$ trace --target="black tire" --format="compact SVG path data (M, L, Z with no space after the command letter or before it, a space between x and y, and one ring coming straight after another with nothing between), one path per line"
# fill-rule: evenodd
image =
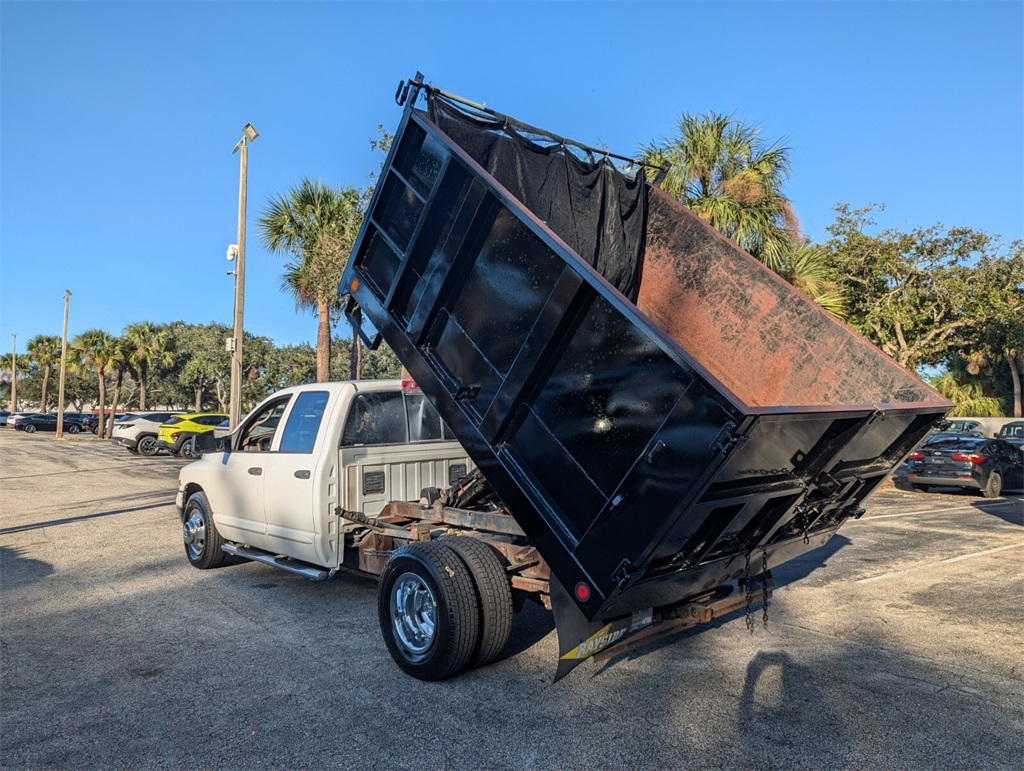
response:
M913 484L912 483L911 487L914 491L923 492L928 492L929 488L927 485Z
M513 611L511 584L505 568L505 560L495 548L476 538L467 536L444 537L438 541L453 549L463 559L473 578L478 594L478 601L481 612L479 640L469 666L476 667L487 665L497 657L508 641L512 625Z
M211 509L204 493L198 492L190 497L186 503L183 520L183 537L186 556L191 565L198 569L210 569L220 567L224 562L226 554L221 548L224 542L213 521Z
M480 612L473 580L466 565L454 550L438 542L415 542L396 551L385 567L378 589L378 607L380 627L390 655L403 671L419 680L436 681L455 675L467 666L477 647Z
M29 424L25 426L24 431L29 434L34 433L37 431L36 426L31 424Z
M72 424L68 426L67 430L69 434L77 434L80 432L81 428L77 425Z
M193 436L184 440L180 448L179 453L182 457L192 460L200 458L202 454L198 446L197 437Z
M1002 491L1002 477L998 472L992 471L984 487L981 491L982 496L986 498L998 498Z
M141 455L149 457L155 455L159 452L156 437L152 435L145 435L140 437L139 437L136 449Z

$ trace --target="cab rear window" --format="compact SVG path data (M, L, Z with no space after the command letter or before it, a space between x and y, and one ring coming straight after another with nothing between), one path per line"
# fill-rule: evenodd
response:
M420 392L391 392L361 393L354 398L346 423L341 446L398 444L443 441L454 441L454 437L433 407Z

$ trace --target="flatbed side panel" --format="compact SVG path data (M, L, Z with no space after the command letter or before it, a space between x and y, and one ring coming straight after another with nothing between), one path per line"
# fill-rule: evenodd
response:
M885 405L901 403L928 403L948 409L950 404L922 381L808 299L662 191L650 187L646 255L637 307L751 407L798 405Z

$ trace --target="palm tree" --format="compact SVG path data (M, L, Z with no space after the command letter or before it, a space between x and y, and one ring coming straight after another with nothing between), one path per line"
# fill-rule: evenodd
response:
M176 358L171 348L171 339L170 330L165 326L146 321L126 326L123 337L125 353L130 366L134 368L138 375L139 385L139 410L147 410L147 389L150 369L155 366L170 366Z
M822 247L810 243L788 248L784 251L777 271L779 275L822 307L827 312L840 319L845 319L847 310L845 293L841 284L832 278L826 253Z
M954 403L954 408L949 412L949 417L1003 417L1003 411L1001 402L998 398L985 395L982 386L975 382L971 382L960 379L952 371L946 371L929 379L930 385L945 397Z
M767 147L760 137L760 129L735 120L730 116L710 112L702 116L685 114L680 118L676 137L649 144L642 151L645 161L659 165L669 161L671 168L661 184L663 190L677 199L741 247L773 269L780 267L786 249L797 233L797 222L789 201L782 192L782 184L788 176L790 165L788 149L776 143Z
M71 344L79 359L81 368L95 371L98 380L99 398L99 417L98 432L102 438L104 434L105 424L105 382L106 372L114 355L116 341L105 330L93 329L84 332L75 337Z
M40 406L40 412L47 413L48 399L48 384L51 368L61 360L61 338L57 336L38 335L29 340L27 347L29 358L42 368L42 382Z
M319 317L316 352L318 383L329 380L331 314L337 310L339 299L339 283L362 220L362 194L354 188L334 188L321 181L303 179L298 186L289 191L287 195L271 199L258 220L258 225L265 247L273 253L287 253L293 257L286 267L281 286L293 295L297 309L312 309Z
M130 367L130 362L123 338L112 338L112 342L108 351L109 355L108 366L115 374L115 384L109 419L105 423L104 430L100 432L100 437L112 438L113 426L120 401L124 375Z

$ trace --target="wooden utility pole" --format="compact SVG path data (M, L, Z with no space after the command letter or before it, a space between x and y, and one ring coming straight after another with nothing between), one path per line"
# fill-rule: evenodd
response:
M71 294L70 290L66 290L64 297L64 308L62 342L59 384L58 411L56 432L57 439L62 438L63 434L63 425L65 398L65 381L66 361L69 300Z
M11 399L10 412L14 413L17 412L17 375L16 352L16 344L17 332L12 333L13 348L12 351L12 365L11 388Z

